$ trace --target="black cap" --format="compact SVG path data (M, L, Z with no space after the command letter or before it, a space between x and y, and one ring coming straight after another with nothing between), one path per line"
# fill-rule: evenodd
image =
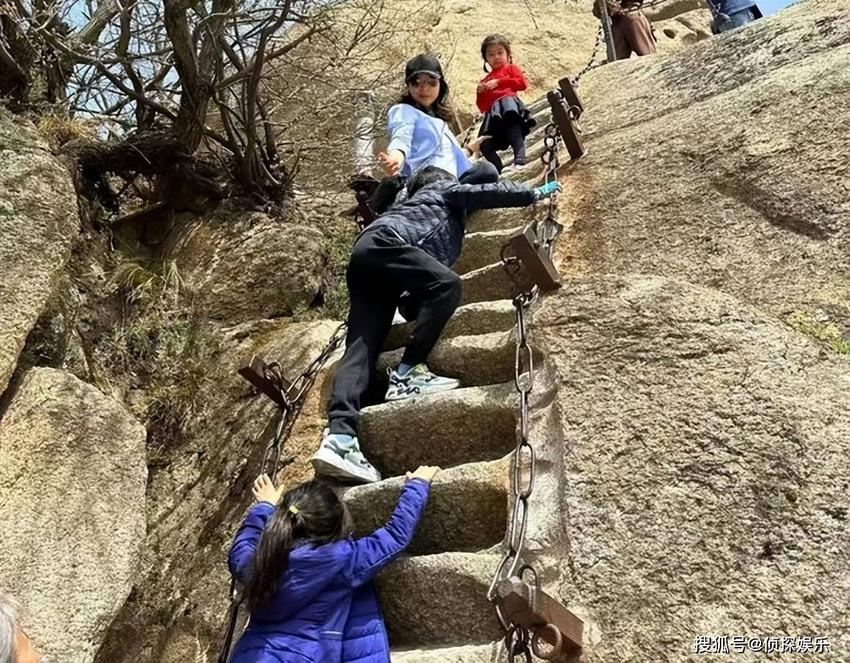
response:
M436 57L426 54L420 54L409 60L406 65L405 74L405 82L408 82L417 75L421 73L428 74L442 80L444 75L439 61Z

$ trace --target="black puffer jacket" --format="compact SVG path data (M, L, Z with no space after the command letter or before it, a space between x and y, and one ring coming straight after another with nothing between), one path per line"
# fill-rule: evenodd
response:
M408 244L419 247L446 266L451 266L459 257L463 242L467 217L474 211L487 208L522 207L532 204L536 200L533 189L523 184L504 181L494 183L471 185L448 180L433 183L419 190L410 198L393 206L369 225L365 232L370 232L378 228L388 229Z

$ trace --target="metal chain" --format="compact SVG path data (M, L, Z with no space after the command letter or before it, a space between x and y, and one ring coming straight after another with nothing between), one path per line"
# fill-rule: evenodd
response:
M602 42L603 32L601 25L600 24L596 37L595 43L589 60L586 66L577 74L573 80L573 85L578 85L580 80L585 73L603 64L596 62L597 55Z
M495 572L487 593L488 601L494 604L496 616L505 634L505 644L509 659L515 663L519 661L531 663L534 636L529 630L511 622L498 601L498 585L509 577L522 577L527 573L533 574L535 587L539 583L536 571L522 560L525 547L529 510L529 500L534 488L536 472L536 452L530 441L530 397L534 383L534 359L528 327L529 310L540 292L536 286L522 288L519 283L520 260L510 253L510 245L505 245L501 255L503 266L519 291L513 298L516 318L515 328L516 336L514 384L519 396L519 431L513 455L513 485L514 505L507 538L507 549ZM547 183L555 181L559 162L559 132L556 125L548 124L544 132L544 151L541 157ZM551 258L555 240L564 227L557 221L554 197L550 195L547 213L541 227L536 228L541 245Z
M283 442L287 439L300 412L307 394L314 383L318 374L345 338L346 324L341 322L321 352L288 388L280 370L280 365L275 362L266 366L265 377L275 384L282 398L283 406L279 407L278 421L275 433L265 449L260 471L273 479L280 470ZM274 463L269 467L269 460L274 456Z
M603 40L603 27L600 25L592 51L591 55L586 65L572 80L573 84L577 86L584 74L606 63L604 62L596 62L598 52ZM623 10L629 12L637 11L652 8L673 0L648 0L641 5Z
M541 159L545 169L545 180L547 184L557 180L557 171L560 165L559 154L559 147L560 131L555 123L551 123L544 129L544 149ZM538 235L541 239L541 245L546 249L550 260L553 254L555 240L563 230L563 225L557 221L555 202L555 196L550 196L548 200L548 210L542 228L537 227ZM574 114L571 108L570 114Z
M525 566L522 561L529 513L529 500L534 487L536 453L529 441L530 415L530 396L534 380L533 352L531 348L526 321L527 310L536 298L537 290L536 286L516 296L513 300L516 313L516 341L514 383L520 398L520 423L516 446L513 455L513 477L514 505L508 536L508 548L496 570L487 593L488 600L495 605L496 616L505 634L505 644L512 661L522 660L531 661L531 634L525 629L513 624L497 601L498 595L497 587L502 580L521 574Z
M288 388L278 363L267 364L264 376L274 383L281 396L282 404L278 406L278 416L274 434L265 448L261 465L261 474L266 474L274 479L281 467L281 460L284 443L288 437L303 406L306 396L313 385L318 374L345 338L346 324L342 323L337 328L321 352ZM231 577L229 593L231 603L228 612L228 621L223 645L217 663L227 663L242 601L235 577Z

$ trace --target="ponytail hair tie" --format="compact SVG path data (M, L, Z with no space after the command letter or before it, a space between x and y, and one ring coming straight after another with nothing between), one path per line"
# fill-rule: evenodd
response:
M289 506L288 510L292 515L296 515L299 513L299 509L293 505Z

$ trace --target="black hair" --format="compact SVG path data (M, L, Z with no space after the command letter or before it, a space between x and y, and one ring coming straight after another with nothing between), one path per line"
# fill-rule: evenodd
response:
M507 52L509 64L513 62L510 41L503 34L494 33L486 37L481 44L481 56L484 61L483 67L485 72L490 71L486 56L487 48L492 45L502 45Z
M351 522L347 509L342 501L328 484L315 480L298 485L284 495L277 510L264 530L253 558L245 587L245 599L251 613L261 606L276 590L281 576L288 567L289 554L297 542L311 543L318 546L342 539L350 534Z
M407 188L408 196L412 197L417 192L423 188L438 181L451 180L456 180L457 178L449 172L433 165L429 165L418 170L407 182Z

